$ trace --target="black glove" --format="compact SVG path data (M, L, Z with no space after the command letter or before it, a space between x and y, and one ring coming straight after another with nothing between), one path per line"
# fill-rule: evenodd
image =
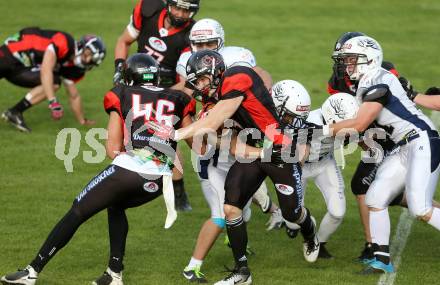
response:
M425 92L426 95L440 95L440 88L438 87L434 87L436 86L428 88Z
M115 60L115 70L113 78L113 84L116 85L123 83L123 69L125 61L124 59L119 58Z
M399 77L399 81L401 84L403 88L406 92L407 97L412 101L413 101L415 97L416 97L418 93L417 91L413 89L413 87L410 82L410 81L403 77Z

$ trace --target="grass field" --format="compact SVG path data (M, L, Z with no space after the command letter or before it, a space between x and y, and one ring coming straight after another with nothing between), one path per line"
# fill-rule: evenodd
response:
M303 83L311 94L314 107L318 107L326 96L326 83L331 71L330 54L335 40L342 32L354 30L364 32L376 38L382 44L385 59L394 63L399 71L413 82L420 91L437 84L440 74L438 48L440 44L438 25L440 2L433 0L410 1L406 0L371 1L349 0L333 1L245 0L202 0L202 8L196 18L211 17L220 21L226 30L226 45L245 46L253 51L259 64L270 72L275 80L294 79ZM91 151L83 139L88 129L77 125L71 112L67 110L63 120L52 122L45 103L25 113L26 122L34 131L30 134L20 133L5 123L0 123L1 164L0 169L0 276L29 263L53 226L70 206L75 196L90 179L108 164L109 160L96 164L85 163L82 158L82 151ZM364 242L355 201L349 187L351 177L360 156L356 154L347 158L347 166L344 170L347 201L347 213L344 221L327 246L336 258L330 261L319 261L312 265L306 263L302 257L301 240L289 240L283 231L265 232L264 224L268 217L255 208L248 228L251 245L257 254L249 260L255 284L378 284L379 276L361 276L357 274L363 267L352 261L359 254ZM91 1L17 0L13 1L0 1L0 39L4 39L23 27L34 25L67 31L78 37L83 34L94 33L101 35L107 44L108 55L101 67L91 72L79 85L87 116L98 121L97 127L105 127L107 118L102 106L103 93L111 87L113 71L113 50L116 39L126 26L135 1L97 0ZM148 205L128 211L130 226L126 255L125 285L159 284L186 284L181 272L190 258L200 225L210 214L202 195L195 175L191 170L187 151L185 181L194 211L180 215L176 223L170 230L164 230L165 209L161 198ZM69 245L55 257L40 276L38 284L51 285L90 284L106 267L108 255L107 217L105 212L91 219L81 227ZM415 221L394 284L438 284L440 276L440 234L429 226ZM74 162L74 172L66 173L62 162L55 157L54 150L57 133L65 127L78 127L82 134L81 151ZM224 277L223 264L232 265L232 253L218 241L204 264L203 271L212 282ZM27 91L2 80L0 84L0 111L14 105ZM319 221L326 211L323 200L315 187L310 183L305 201ZM393 230L401 211L399 207L391 211ZM69 105L62 89L58 95L65 107Z

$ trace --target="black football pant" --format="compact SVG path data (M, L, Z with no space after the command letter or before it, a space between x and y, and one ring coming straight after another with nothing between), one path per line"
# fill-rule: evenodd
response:
M225 204L234 206L243 209L246 204L266 178L269 176L275 186L280 208L284 219L290 222L300 224L303 236L307 239L314 236L314 229L308 209L302 216L302 207L303 191L301 181L301 168L299 164L286 164L281 168L269 162L261 162L261 160L256 160L250 163L244 163L236 162L230 169L227 175L225 183ZM247 239L247 235L246 226L241 217L231 220L227 220L227 231L237 266L243 266L247 265L246 253Z
M75 199L71 208L52 230L48 237L35 258L30 265L38 272L41 272L45 266L56 253L68 243L81 224L102 210L107 208L108 216L110 243L110 252L109 267L116 272L120 272L123 268L123 260L128 229L128 224L125 209L142 205L156 198L162 194L162 178L154 177L143 177L136 173L115 165L110 165L99 174L93 178Z

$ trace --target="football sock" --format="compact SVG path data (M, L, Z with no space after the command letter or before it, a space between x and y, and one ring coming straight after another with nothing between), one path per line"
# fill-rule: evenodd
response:
M309 240L313 238L315 234L315 227L313 223L311 218L310 211L306 208L304 208L306 212L301 222L299 223L298 223L301 228L300 230L305 240Z
M231 220L226 219L226 225L228 237L230 242L236 264L239 267L247 266L246 250L248 239L247 234L246 225L243 220L242 215L236 218Z
M342 218L335 218L327 212L325 216L323 218L320 224L318 234L318 240L321 242L327 242L329 238L336 230L342 222Z
M11 108L11 110L22 113L23 112L31 107L32 105L25 97L25 98L24 98L18 102L15 106Z
M108 215L109 232L110 246L110 256L108 266L112 271L116 273L120 273L123 269L123 259L125 252L125 248L128 231L128 223L124 208L117 208L111 207L107 209Z
M185 191L184 188L184 182L183 178L178 180L173 180L173 184L174 192L176 197L181 197Z
M369 211L370 229L371 236L373 245L373 249L374 253L376 259L386 264L390 262L389 246L390 226L390 220L388 210L387 208L379 211Z
M428 222L428 224L429 224L438 230L440 230L440 209L436 208L433 208L433 212L431 218Z
M192 257L187 267L192 269L197 267L201 267L203 263L203 260L195 259L197 258Z

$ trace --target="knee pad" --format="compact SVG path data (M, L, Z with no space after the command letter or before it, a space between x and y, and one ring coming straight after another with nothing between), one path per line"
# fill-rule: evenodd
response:
M212 222L220 228L223 229L225 227L226 223L225 219L223 218L211 218Z

